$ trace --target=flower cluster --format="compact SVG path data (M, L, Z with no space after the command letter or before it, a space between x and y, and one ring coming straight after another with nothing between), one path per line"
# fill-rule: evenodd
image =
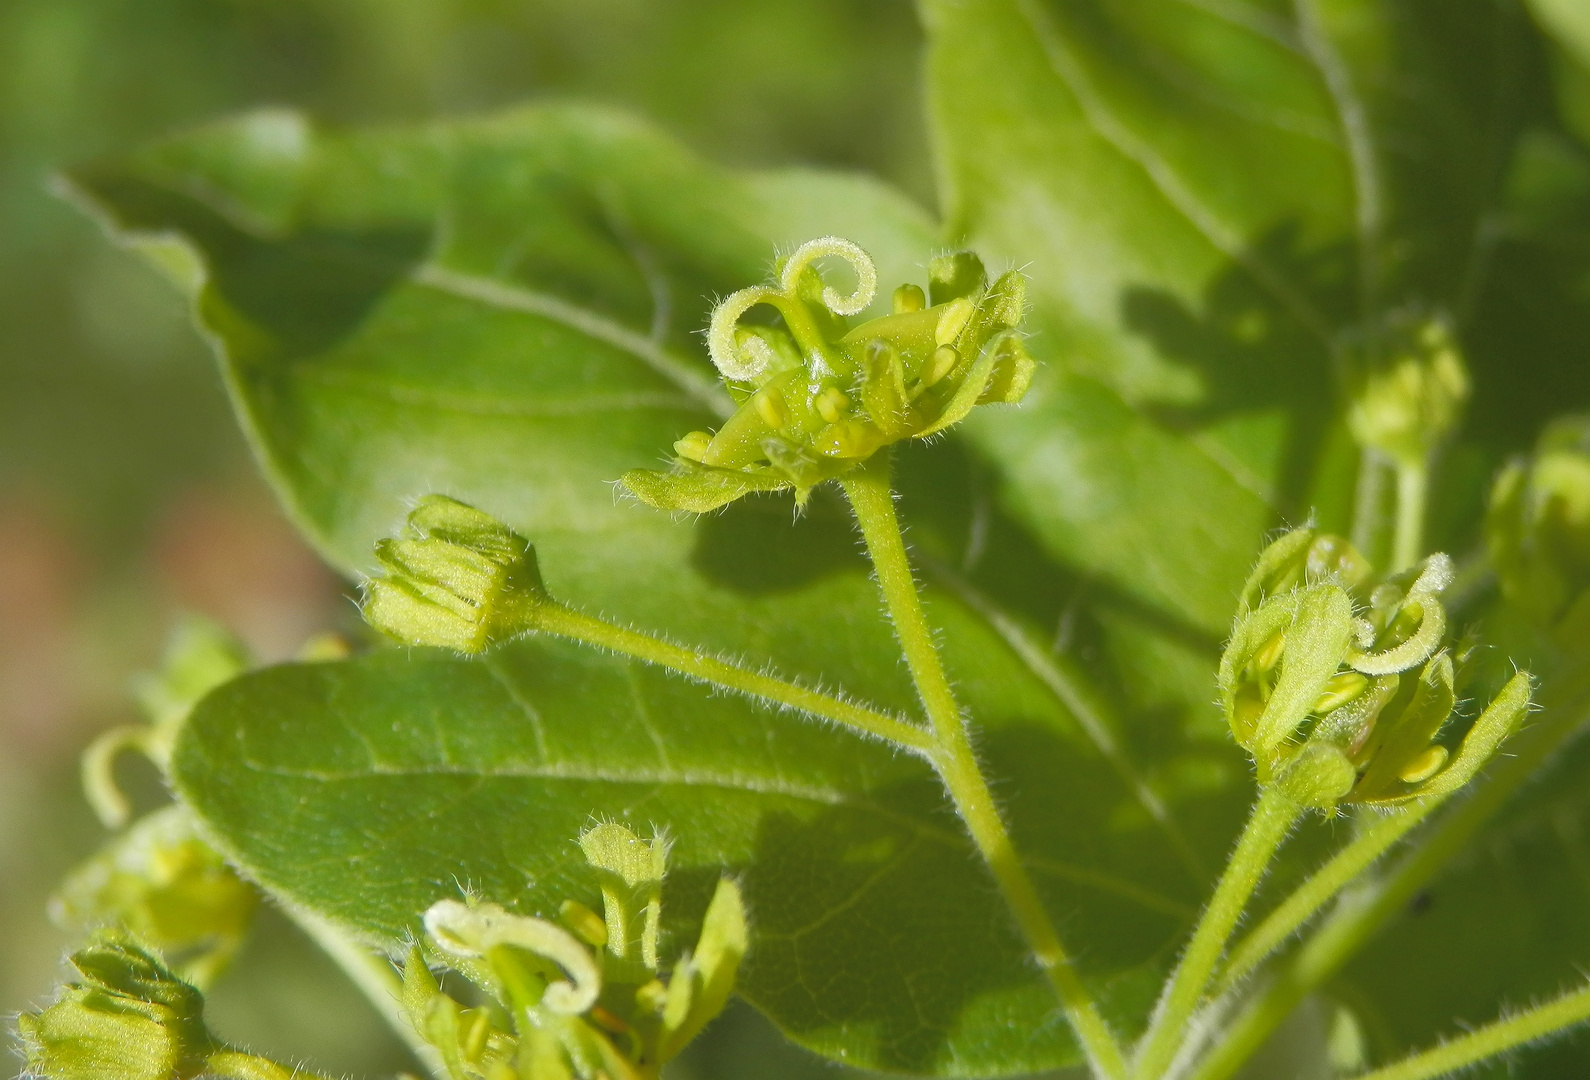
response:
M706 912L697 945L664 972L660 950L661 895L668 847L662 838L643 839L622 825L606 822L582 833L579 844L601 887L603 915L574 900L564 901L556 921L515 914L491 903L443 900L425 913L426 944L414 948L405 967L404 1005L418 1032L437 1051L449 1080L655 1080L661 1070L727 1003L749 938L740 893L732 879L721 879ZM427 955L459 971L488 996L485 1004L467 1008L442 989L427 964Z
M1471 391L1468 373L1450 327L1444 319L1408 311L1393 314L1370 343L1343 351L1350 402L1346 419L1359 444L1379 451L1401 466L1421 468L1433 451L1456 429Z
M877 273L869 255L851 241L830 237L807 242L779 263L776 284L748 288L730 295L715 308L708 334L709 352L738 408L716 432L694 431L675 442L675 468L669 473L635 470L621 478L624 486L643 501L661 508L705 512L753 492L793 489L802 502L815 485L843 474L893 442L930 436L960 421L976 404L1019 401L1025 394L1035 366L1018 333L1025 309L1025 279L1011 271L991 283L980 259L966 251L931 260L928 290L904 283L893 292L892 313L850 327L846 319L867 310L877 290ZM858 282L846 295L825 284L816 264L825 258L848 262ZM741 320L758 308L777 314L777 324L748 324Z
M1455 751L1439 739L1456 705L1454 657L1444 646L1448 621L1440 596L1453 577L1450 559L1438 553L1407 572L1377 581L1365 560L1344 540L1306 528L1284 534L1267 548L1244 588L1231 638L1219 666L1221 701L1234 738L1255 758L1261 783L1281 783L1299 804L1329 810L1341 802L1385 804L1452 791L1469 780L1520 722L1528 706L1530 679L1520 672L1469 729Z
M65 929L78 930L107 925L123 926L168 957L182 979L203 989L214 981L243 943L258 904L258 893L226 864L222 856L202 840L189 809L174 803L141 819L68 876L49 903L52 920Z

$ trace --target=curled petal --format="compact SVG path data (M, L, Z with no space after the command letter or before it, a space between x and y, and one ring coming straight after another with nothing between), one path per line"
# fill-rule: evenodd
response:
M758 337L753 336L740 340L736 332L738 320L751 308L763 303L772 303L782 298L779 293L763 285L736 291L718 304L713 311L708 333L708 346L711 360L725 379L744 381L753 380L775 363L776 358L771 346Z
M1362 624L1358 628L1359 648L1349 649L1348 662L1356 671L1371 675L1384 675L1404 671L1422 663L1433 654L1445 635L1447 624L1446 612L1438 597L1440 592L1450 585L1454 573L1451 559L1444 554L1435 554L1428 559L1424 569L1409 590L1403 605L1417 605L1421 614L1419 628L1405 642L1379 653L1365 651L1372 642L1366 642Z
M551 1012L563 1015L580 1015L596 1003L601 987L600 973L588 950L570 932L545 920L513 914L496 905L487 903L473 907L454 900L443 900L431 906L424 915L425 932L445 951L458 957L478 957L501 945L515 946L558 964L570 979L549 984L541 1002Z
M994 367L1002 349L1010 342L1020 340L1013 332L1006 332L997 336L986 344L958 390L946 404L939 418L915 434L916 438L926 438L957 423L966 416L977 403L993 374Z
M1490 759L1503 742L1518 729L1528 711L1533 678L1526 672L1518 672L1476 720L1449 765L1413 792L1418 795L1440 795L1452 792L1469 782Z
M782 491L794 486L786 477L768 470L752 471L682 467L670 474L648 470L630 470L619 480L623 488L648 505L665 510L679 510L701 514L710 512L752 493Z
M853 242L839 237L829 236L805 242L786 260L779 283L786 294L795 295L802 273L817 259L830 256L843 259L851 265L857 277L856 290L848 296L842 295L832 288L825 286L822 296L823 304L836 315L847 316L859 314L872 303L877 291L877 274L875 264L865 250Z

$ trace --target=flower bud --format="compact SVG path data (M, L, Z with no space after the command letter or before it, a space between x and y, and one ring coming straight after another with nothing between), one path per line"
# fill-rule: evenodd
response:
M1546 428L1530 461L1513 463L1503 470L1493 487L1486 523L1487 545L1505 597L1541 624L1552 627L1590 588L1590 415L1561 418Z
M1262 780L1274 775L1288 756L1293 737L1342 684L1334 681L1351 645L1352 603L1345 591L1331 583L1317 583L1267 597L1260 606L1239 616L1219 667L1219 683L1228 722L1238 742L1255 756Z
M445 647L472 654L523 630L522 609L547 601L532 546L497 519L445 496L431 495L423 497L410 515L404 536L377 542L375 553L386 574L366 581L363 616L379 630L407 644Z
M178 967L183 979L202 987L212 981L242 943L257 905L257 894L196 834L189 810L174 804L145 817L67 877L50 904L51 917L64 928L78 930L104 925L122 925L169 957L182 958Z
M198 990L177 978L153 955L123 933L102 932L70 959L82 978L63 987L53 1005L18 1020L29 1074L49 1080L177 1080L202 1072L204 1059L217 1047L203 1024L203 1000Z
M1443 319L1406 313L1395 317L1376 340L1365 345L1350 362L1348 424L1355 438L1364 447L1375 449L1404 466L1422 467L1433 450L1456 429L1471 390L1468 374L1451 329Z
M1287 531L1265 547L1239 594L1239 614L1253 610L1267 598L1285 592L1302 584L1330 581L1356 594L1373 574L1369 564L1350 542L1336 535L1318 533L1311 526Z

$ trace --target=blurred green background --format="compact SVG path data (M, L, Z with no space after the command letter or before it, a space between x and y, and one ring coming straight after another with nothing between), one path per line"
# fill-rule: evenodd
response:
M0 1014L12 1015L47 998L68 938L48 923L45 900L62 874L104 838L77 790L77 753L97 731L132 719L127 682L153 663L178 611L198 611L228 625L264 660L287 656L312 632L350 624L342 589L282 523L247 459L212 364L173 291L134 257L106 245L91 222L50 192L53 170L172 129L259 104L297 105L334 124L397 121L475 112L533 97L578 97L627 107L656 120L706 154L728 164L802 164L868 169L929 203L931 186L918 97L919 28L906 0L119 0L0 0ZM286 1059L312 1059L328 1072L370 1075L403 1067L402 1052L342 978L280 919L266 918L211 1008L221 1034ZM714 1075L835 1075L834 1070L777 1047L745 1010L698 1051L697 1070ZM155 801L153 775L126 777Z

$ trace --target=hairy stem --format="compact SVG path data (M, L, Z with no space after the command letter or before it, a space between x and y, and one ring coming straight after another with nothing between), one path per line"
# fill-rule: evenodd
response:
M1422 462L1416 465L1401 463L1397 464L1397 505L1392 564L1392 572L1399 572L1417 563L1423 553L1424 525L1427 508L1428 478L1428 465Z
M1108 714L1108 706L1075 663L1038 644L1019 622L960 575L933 560L925 562L929 573L985 618L987 622L1068 711L1128 789L1133 791L1140 805L1155 821L1194 882L1203 888L1211 879L1168 807L1141 776L1117 738L1118 720Z
M298 1067L289 1068L271 1060L241 1051L228 1049L215 1052L205 1059L205 1075L232 1080L330 1080L325 1075Z
M1197 1009L1231 935L1276 852L1302 811L1276 784L1263 788L1242 834L1160 1002L1139 1053L1134 1074L1140 1080L1159 1080L1171 1066L1180 1048L1184 1032Z
M1365 447L1360 454L1359 474L1356 486L1351 541L1356 548L1373 562L1377 560L1376 551L1382 551L1381 540L1385 531L1385 510L1387 465L1379 453Z
M1563 995L1555 1000L1490 1024L1429 1050L1420 1052L1390 1066L1359 1076L1353 1080L1431 1080L1442 1077L1590 1019L1590 986Z
M1244 978L1341 891L1353 882L1392 846L1427 817L1445 800L1443 796L1413 802L1376 819L1300 885L1257 926L1234 946L1221 973L1216 993L1224 993Z
M919 695L932 725L934 745L930 758L979 851L989 867L1032 953L1058 994L1065 1013L1095 1072L1110 1080L1122 1080L1127 1072L1122 1050L1076 972L1001 819L970 743L964 718L940 660L905 549L894 507L888 453L879 453L871 462L840 479L863 535L892 622Z
M929 731L864 705L851 702L719 659L703 651L676 645L602 620L549 600L527 607L524 618L526 628L556 635L635 658L747 696L814 715L927 756L937 745Z
M1544 721L1516 737L1509 745L1514 755L1497 758L1490 779L1433 826L1429 835L1384 880L1347 891L1326 921L1278 971L1275 977L1224 1032L1220 1043L1190 1076L1188 1080L1225 1080L1235 1074L1304 998L1333 977L1387 919L1403 908L1519 788L1585 721L1583 697L1589 672L1580 672L1555 698L1562 706L1547 705Z

